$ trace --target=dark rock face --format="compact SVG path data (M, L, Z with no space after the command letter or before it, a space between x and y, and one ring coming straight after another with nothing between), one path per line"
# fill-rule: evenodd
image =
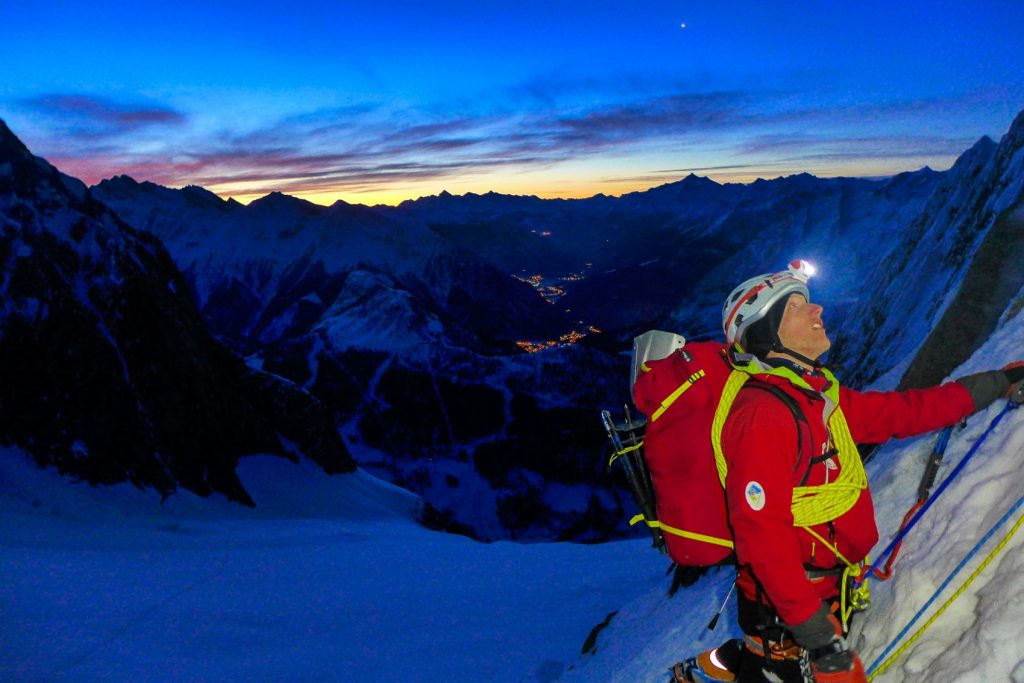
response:
M969 357L995 331L997 322L1024 281L1024 201L1000 214L985 237L966 273L963 284L941 318L932 330L900 382L899 388L919 388L938 384Z
M952 266L957 267L967 262L963 283L924 342L900 381L900 388L929 386L939 382L970 357L996 329L997 324L1024 282L1024 192L1019 189L1019 157L1024 149L1024 112L1021 112L998 146L986 137L971 150L987 161L986 166L976 163L970 174L974 187L967 201L949 206L946 210L957 229L956 238L945 259Z
M0 439L26 449L41 464L54 464L63 472L96 483L130 482L169 493L179 485L204 496L217 491L238 502L253 503L234 472L239 457L251 453L272 453L293 459L305 454L330 473L352 471L355 467L324 405L284 380L253 370L210 336L188 294L190 288L157 238L126 225L105 206L93 200L84 187L31 155L0 121L0 318Z

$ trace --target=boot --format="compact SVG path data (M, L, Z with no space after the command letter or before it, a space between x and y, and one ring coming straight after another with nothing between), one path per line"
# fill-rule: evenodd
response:
M672 676L669 683L703 683L711 681L736 681L735 669L742 646L742 641L736 640L730 640L718 647L701 653L696 657L674 665L671 670Z
M863 664L856 652L846 651L827 656L811 662L811 668L815 683L867 683L867 678Z

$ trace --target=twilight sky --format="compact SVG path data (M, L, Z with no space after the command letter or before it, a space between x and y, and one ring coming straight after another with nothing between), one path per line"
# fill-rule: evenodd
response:
M879 176L928 165L942 170L983 134L998 140L1024 105L1024 1L920 1L722 2L565 0L434 0L375 2L82 2L0 2L0 115L34 152L90 184L121 173L174 187L195 183L244 203L275 189L320 203L391 203L437 192L498 192L564 197L619 193L663 184L693 172L724 182L792 174Z

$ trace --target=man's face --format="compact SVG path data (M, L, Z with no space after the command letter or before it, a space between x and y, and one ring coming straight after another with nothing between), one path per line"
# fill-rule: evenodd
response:
M788 297L778 331L779 339L785 347L812 359L816 359L827 351L831 345L821 318L823 307L808 302L803 295L794 293Z

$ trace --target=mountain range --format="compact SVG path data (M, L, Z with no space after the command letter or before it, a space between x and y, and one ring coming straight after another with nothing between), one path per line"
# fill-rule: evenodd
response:
M649 328L668 329L693 338L720 338L720 302L737 282L802 257L817 263L821 274L811 284L836 343L828 359L844 381L859 387L916 386L940 381L973 352L1006 315L1023 305L1024 118L1020 115L999 143L983 137L946 171L923 169L880 180L798 176L726 185L692 175L674 183L619 197L553 200L495 194L427 197L396 206L318 205L275 193L244 206L195 186L176 190L119 176L87 188L31 154L0 124L0 294L0 360L6 380L0 394L0 438L73 475L99 483L128 480L169 493L177 486L251 502L234 472L239 457L257 452L310 458L332 473L360 467L422 495L425 523L483 538L599 540L624 533L624 497L605 472L606 449L596 411L628 401L629 340Z

